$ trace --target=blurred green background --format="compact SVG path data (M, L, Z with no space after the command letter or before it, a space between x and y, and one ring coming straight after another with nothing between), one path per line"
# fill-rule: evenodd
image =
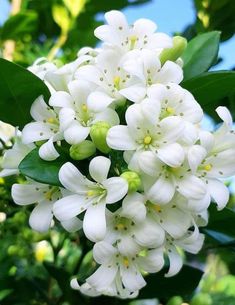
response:
M174 305L188 304L195 305L235 305L235 242L235 220L234 213L223 212L213 218L206 230L208 237L202 251L196 256L188 256L187 261L193 266L203 269L205 273L200 282L201 274L194 278L186 267L180 275L166 281L161 274L153 278L146 289L141 293L141 300L135 301L121 300L104 297L93 299L86 298L70 289L69 282L73 275L77 275L82 282L96 267L90 252L92 245L81 235L67 233L55 225L48 234L41 234L34 232L29 228L28 221L30 208L18 207L11 201L10 190L12 183L22 181L22 177L0 178L0 305L55 305L112 304L151 305L161 304ZM220 59L212 69L233 69L235 65L235 41L234 37L235 27L235 0L227 0L118 0L14 0L10 1L0 0L0 56L26 67L31 64L39 57L44 57L62 64L75 59L79 48L86 46L96 46L97 41L93 34L94 29L103 22L103 13L112 9L118 9L124 11L131 22L140 17L150 18L159 24L159 30L172 34L176 33L191 39L199 33L215 30L222 31ZM1 156L11 141L1 136L5 132L0 124L0 135L1 140L0 151ZM233 209L235 200L232 191L229 206ZM222 234L227 219L229 219L228 228ZM205 123L210 127L214 123L208 119ZM230 180L231 190L235 187ZM219 233L214 229L221 226ZM152 300L144 301L148 296Z

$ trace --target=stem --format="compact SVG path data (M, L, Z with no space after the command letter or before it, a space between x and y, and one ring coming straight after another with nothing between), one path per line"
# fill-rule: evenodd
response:
M13 56L15 49L16 44L14 40L7 40L4 42L3 51L3 58L7 59L7 60L11 61L13 60ZM20 12L21 4L22 4L22 0L12 0L10 16L16 15L16 14Z
M64 45L67 40L68 36L68 35L67 31L66 33L61 32L61 33L57 40L55 44L50 51L47 57L49 61L52 61L56 56L61 47Z

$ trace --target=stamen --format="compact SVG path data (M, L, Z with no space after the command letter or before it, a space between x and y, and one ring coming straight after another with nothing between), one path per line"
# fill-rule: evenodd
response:
M171 107L167 107L166 110L168 114L173 115L175 113L175 109Z
M145 136L144 141L143 141L145 145L149 145L152 141L152 140L151 136L147 135L149 136Z
M114 86L115 88L119 90L120 88L120 82L121 80L120 76L115 76L113 80Z
M212 165L211 164L208 164L204 165L203 169L207 171L210 171L212 169Z

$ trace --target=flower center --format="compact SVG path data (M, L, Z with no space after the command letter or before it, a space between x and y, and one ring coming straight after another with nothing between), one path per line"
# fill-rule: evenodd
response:
M130 50L134 49L136 42L138 39L138 37L134 35L129 37L130 45Z
M175 113L175 109L172 107L168 107L167 106L166 111L169 115L173 115Z
M153 208L156 212L161 213L162 211L162 209L160 205L156 204L156 206L154 203Z
M207 171L210 171L212 169L212 165L211 164L208 164L204 165L203 169Z
M45 199L49 201L52 201L52 198L56 191L57 193L58 189L57 187L52 187L51 189L47 191L44 195Z
M58 119L54 117L49 117L51 118L47 118L46 121L47 123L57 125L59 124Z
M124 266L127 268L129 268L130 262L129 264L129 259L127 257L123 257L123 261L122 261Z
M113 80L114 86L118 91L120 88L120 83L121 79L120 76L115 76Z
M145 137L143 141L143 142L145 145L149 145L152 141L152 137L148 135L146 136Z

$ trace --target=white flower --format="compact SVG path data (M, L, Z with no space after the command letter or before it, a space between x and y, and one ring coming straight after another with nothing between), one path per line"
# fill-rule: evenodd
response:
M106 219L105 214L106 204L111 204L119 201L125 196L128 190L128 184L123 178L117 177L107 178L111 163L109 159L101 156L100 157L96 157L90 162L89 169L89 173L95 182L88 180L75 166L70 163L63 165L59 173L59 179L64 187L74 193L74 195L67 196L56 202L54 206L54 215L60 220L67 220L76 216L86 210L83 222L83 230L88 238L93 241L97 241L104 238L106 231Z
M169 259L169 264L170 264L168 272L164 275L167 277L170 277L175 275L179 272L183 265L183 259L182 255L178 249L182 249L190 253L196 254L201 250L204 240L204 235L199 233L197 226L194 226L194 231L188 230L188 231L185 235L180 238L176 239L170 238L172 237L167 237L165 247L167 255Z
M162 245L164 241L165 237L165 233L161 226L157 223L152 220L154 219L143 217L146 213L145 201L143 195L138 193L134 193L126 196L122 204L122 208L118 210L113 214L107 214L107 233L105 237L105 240L112 244L116 244L118 251L123 255L132 255L140 251L141 247L152 248L156 248Z
M27 69L38 77L43 80L45 80L45 77L48 72L55 72L57 69L56 65L51 62L48 62L46 58L44 57L40 58L39 58L29 67Z
M31 107L30 111L31 115L35 121L26 125L22 131L22 140L24 144L28 144L33 143L39 141L43 141L48 140L40 147L39 152L40 157L45 160L50 161L56 159L59 155L55 148L53 143L63 139L63 135L60 131L59 121L57 112L55 111L46 104L42 96L39 96L34 102Z
M5 151L1 165L3 169L0 173L0 177L4 177L17 174L19 173L18 167L20 163L24 158L35 146L32 144L25 145L22 142L21 134L15 137L15 142L12 148Z
M150 177L146 181L145 186L145 190L147 198L154 203L165 204L169 202L173 197L176 191L185 197L190 200L202 200L205 198L207 191L206 184L195 174L191 172L191 170L187 164L188 162L182 163L182 158L180 153L180 149L177 154L177 147L175 144L175 148L171 153L170 149L168 159L165 155L165 163L163 162L152 153L148 151L142 153L139 157L139 166L142 171ZM173 148L173 145L169 146Z
M184 125L183 121L178 117L167 117L160 121L159 122L160 109L161 111L160 104L152 100L148 100L146 99L140 104L131 105L126 112L126 118L127 126L123 125L114 126L108 131L107 140L107 144L112 148L117 150L130 151L130 155L125 155L125 157L130 169L135 170L139 169L138 160L142 152L146 151L150 151L166 164L175 167L180 166L184 159L184 151L178 143L175 143L183 133Z
M89 285L97 290L102 292L108 289L107 287L111 286L115 283L117 293L121 294L123 287L128 291L132 293L136 292L143 287L146 283L140 271L140 270L144 270L147 272L155 272L160 270L163 266L164 262L162 249L155 249L148 252L146 256L137 255L129 256L122 256L115 247L106 242L102 241L94 245L93 253L94 259L101 265L94 274L89 277L86 281Z
M112 109L107 107L114 101L101 92L92 92L92 87L90 83L80 80L75 80L68 84L69 93L60 91L52 95L49 102L51 106L61 109L59 113L60 127L64 134L65 140L70 144L78 144L85 140L89 134L92 125L99 121L104 121L110 124L111 126L119 123L119 118L116 112Z
M119 53L115 50L103 50L97 57L95 65L87 65L82 67L77 70L76 75L76 79L84 79L98 86L95 91L100 91L109 98L111 98L115 101L125 100L125 97L120 93L122 89L127 88L137 83L138 79L135 77L131 77L129 73L122 69L122 58Z
M44 184L29 180L24 184L14 184L12 187L12 197L15 203L19 205L29 205L35 203L37 203L30 216L29 223L32 228L37 231L42 232L46 232L50 228L53 215L52 211L54 203L62 197L63 190L61 188ZM72 232L77 230L81 228L81 221L75 217L61 223L62 225L67 231Z
M155 23L150 20L146 19L139 19L132 25L134 26L129 26L125 17L121 12L113 10L105 14L105 18L107 21L108 25L103 25L96 28L95 32L95 36L102 40L110 46L117 47L124 51L135 49L141 49L145 48L149 49L160 50L163 48L168 48L172 47L172 39L165 34L161 33L155 33L157 27Z
M121 90L120 93L128 99L134 102L141 102L145 97L147 93L147 88L155 84L160 84L169 85L173 83L179 84L183 78L183 72L182 68L172 61L167 61L162 67L160 61L155 52L148 50L142 49L144 50L135 50L130 52L126 54L123 60L122 65L123 69L128 72L131 77L137 77L138 81L132 86L130 86Z

